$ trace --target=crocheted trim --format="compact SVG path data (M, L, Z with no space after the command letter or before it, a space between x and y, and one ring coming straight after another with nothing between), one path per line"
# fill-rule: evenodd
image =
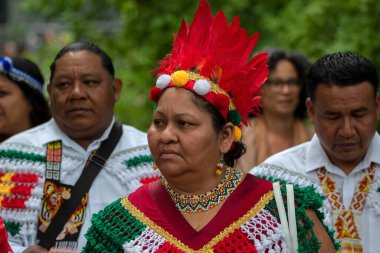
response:
M135 167L145 163L153 163L153 157L150 155L141 155L134 157L124 161L123 163L126 165L128 169L132 167Z
M318 192L322 194L323 192L322 188L319 185L318 179L312 178L300 173L288 169L284 167L268 163L263 163L251 169L250 174L257 175L265 175L270 182L272 179L276 179L280 178L284 180L289 183L296 184L303 187L313 185L317 188Z
M148 227L146 227L144 231L142 233L132 240L123 244L123 248L125 252L143 252L144 248L149 250L147 251L150 252L155 252L166 242L163 238Z
M284 232L275 216L265 209L262 209L256 216L246 223L240 228L241 230L254 245L258 252L266 252L269 250L276 252L286 252L287 248L284 239Z
M127 197L123 198L120 203L126 209L134 216L151 229L156 233L168 241L181 250L188 252L203 252L207 250L212 250L212 247L235 230L244 224L258 214L273 198L273 191L269 191L269 192L263 195L260 200L256 203L254 207L252 208L243 216L226 228L216 236L209 241L211 242L208 243L199 250L195 250L190 248L165 230L157 225L151 220L147 217L130 202Z
M30 153L14 150L0 150L0 160L1 158L8 159L20 159L29 161L38 162L44 163L46 159L46 157L47 156Z
M366 205L368 207L372 208L375 214L375 215L380 216L380 176L376 176L378 177L375 177L374 182L372 183L370 191L367 198ZM380 169L378 166L377 169Z
M117 178L122 185L127 189L126 195L131 193L143 184L153 181L158 179L160 172L152 169L151 155L149 149L147 145L142 145L144 146L140 146L118 152L110 157L110 162L107 162L103 169L104 169L111 175Z
M110 252L111 250L114 252L120 252L124 243L131 241L138 237L146 228L146 225L142 223L133 216L131 215L130 211L125 209L121 204L121 200L119 199L108 206L97 214L94 214L91 220L93 225L91 227L87 232L85 236L87 239L87 243L82 252ZM125 226L120 225L125 223Z
M14 236L19 233L20 229L21 229L21 225L17 223L13 222L4 222L4 224L8 233L13 236Z

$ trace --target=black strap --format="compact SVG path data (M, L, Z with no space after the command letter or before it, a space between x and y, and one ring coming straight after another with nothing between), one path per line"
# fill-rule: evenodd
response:
M94 180L102 168L117 144L122 134L122 124L115 122L108 138L102 142L97 152L90 155L80 177L75 185L72 189L70 199L64 201L56 214L51 221L46 231L42 235L38 244L40 246L48 250L55 245L56 238L63 228L65 224L74 212L77 207L80 203L82 199L89 190Z

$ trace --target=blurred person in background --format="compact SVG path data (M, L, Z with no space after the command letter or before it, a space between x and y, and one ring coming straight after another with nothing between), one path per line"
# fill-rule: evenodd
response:
M0 57L0 143L11 136L41 124L49 120L50 118L50 112L48 104L43 94L44 78L38 66L34 63L26 58L16 57L11 58L7 57Z
M247 152L237 161L237 167L242 169L247 172L254 166L259 164L268 157L274 154L293 146L309 140L312 135L312 129L305 124L306 110L305 102L306 98L306 92L304 88L304 83L306 72L310 64L308 59L303 55L296 53L287 52L280 50L275 50L270 53L268 58L269 74L267 81L262 87L262 101L261 116L251 115L248 126L243 128L243 141L247 148Z

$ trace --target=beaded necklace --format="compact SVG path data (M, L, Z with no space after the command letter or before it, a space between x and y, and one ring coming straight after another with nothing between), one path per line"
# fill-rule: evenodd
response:
M216 187L210 191L200 195L188 195L180 194L174 191L168 184L167 180L161 176L161 180L164 187L177 207L181 212L193 212L206 211L210 209L224 200L234 191L241 182L243 177L243 172L240 170L234 169L230 167L226 167L226 171L225 175L220 184Z

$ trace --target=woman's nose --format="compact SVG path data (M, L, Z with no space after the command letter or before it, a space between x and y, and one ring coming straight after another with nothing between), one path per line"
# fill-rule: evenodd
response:
M163 129L163 130L161 134L161 142L166 143L176 142L178 141L178 137L176 133L175 127L174 127L170 124Z

